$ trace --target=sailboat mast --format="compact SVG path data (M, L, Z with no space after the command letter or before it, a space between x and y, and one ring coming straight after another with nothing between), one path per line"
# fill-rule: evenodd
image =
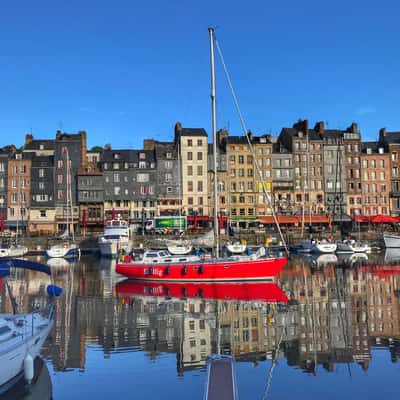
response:
M210 53L211 75L211 91L212 113L212 132L213 144L214 182L214 231L216 246L216 257L219 257L219 238L218 215L218 187L217 164L217 152L216 117L216 102L215 79L214 49L214 28L208 28L210 40Z

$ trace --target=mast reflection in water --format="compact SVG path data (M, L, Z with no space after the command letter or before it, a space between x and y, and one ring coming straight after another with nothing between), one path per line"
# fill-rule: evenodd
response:
M384 265L384 255L343 259L320 260L297 257L291 260L276 283L197 285L134 283L125 281L115 274L110 260L82 259L78 262L52 266L55 282L65 290L57 306L54 329L42 351L51 375L54 399L83 398L91 395L97 398L123 397L146 398L202 399L206 374L206 357L212 353L232 354L237 361L236 368L240 398L249 399L297 396L315 398L331 393L331 397L350 398L385 394L389 398L397 396L396 384L399 370L400 340L400 256L398 264L391 254L390 266ZM29 307L40 294L44 285L43 278L30 271L12 275L9 279L21 307ZM11 306L2 293L0 300L1 313L9 311Z

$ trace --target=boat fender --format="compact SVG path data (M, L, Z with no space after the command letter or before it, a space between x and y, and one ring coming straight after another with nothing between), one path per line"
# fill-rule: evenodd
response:
M198 294L200 298L204 298L204 290L200 288L198 291Z
M170 275L170 267L166 267L164 273L165 271L165 275Z
M62 288L59 287L55 285L48 285L47 288L47 292L48 296L53 297L59 297L62 293Z
M167 286L167 288L165 288L165 292L166 298L170 298L170 290Z
M145 275L152 275L153 273L153 268L151 267L147 268L145 271Z
M187 290L184 286L182 289L182 297L186 298L187 296Z
M187 269L185 265L183 268L182 266L182 272L181 270L182 274L182 275L186 275L187 273Z
M25 379L28 383L30 385L34 377L34 360L32 356L28 353L25 358L24 361L24 375Z
M205 273L204 272L204 266L202 265L200 265L198 269L198 273L201 274Z

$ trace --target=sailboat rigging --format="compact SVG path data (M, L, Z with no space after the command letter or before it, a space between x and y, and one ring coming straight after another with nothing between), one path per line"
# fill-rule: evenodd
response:
M129 256L122 257L116 266L116 272L134 279L158 281L204 281L231 281L266 280L276 276L288 261L286 257L266 257L265 248L261 247L255 254L234 256L226 258L219 258L218 200L217 150L216 123L216 102L214 56L214 45L217 44L213 28L209 28L211 72L211 88L212 118L214 169L214 237L216 245L214 258L205 259L200 256L173 256L165 251L158 251L148 250L144 252L142 259L136 261ZM264 191L272 209L271 200L265 186L259 166L257 166L260 178L263 183ZM275 215L273 214L284 245L287 251L286 244ZM246 136L254 159L254 152L247 134Z

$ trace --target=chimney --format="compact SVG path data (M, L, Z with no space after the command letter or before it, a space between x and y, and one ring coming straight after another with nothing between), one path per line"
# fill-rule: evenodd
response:
M182 126L181 122L178 121L175 125L175 134L176 134L182 131Z
M109 144L105 144L104 146L104 150L107 151L111 151L111 145Z
M229 135L227 130L225 129L219 129L217 133L217 141L220 146L223 145L224 141L225 143L228 136Z
M152 150L152 152L155 148L155 140L151 139L144 139L143 145L143 149L146 150Z
M358 127L357 123L353 122L352 123L350 128L352 133L359 133L358 128Z
M247 135L250 141L253 139L253 135L250 129L249 131L248 129L247 134Z
M87 162L86 161L87 155L86 156L87 150L87 136L86 131L79 131L79 134L81 138L81 163L82 165Z
M385 138L386 136L386 128L381 128L379 132L380 137Z
M323 133L324 131L324 122L322 121L318 121L320 122L317 122L314 128L315 131L317 131L317 133Z
M32 142L33 138L33 135L31 134L26 134L25 139L25 145L26 145Z

